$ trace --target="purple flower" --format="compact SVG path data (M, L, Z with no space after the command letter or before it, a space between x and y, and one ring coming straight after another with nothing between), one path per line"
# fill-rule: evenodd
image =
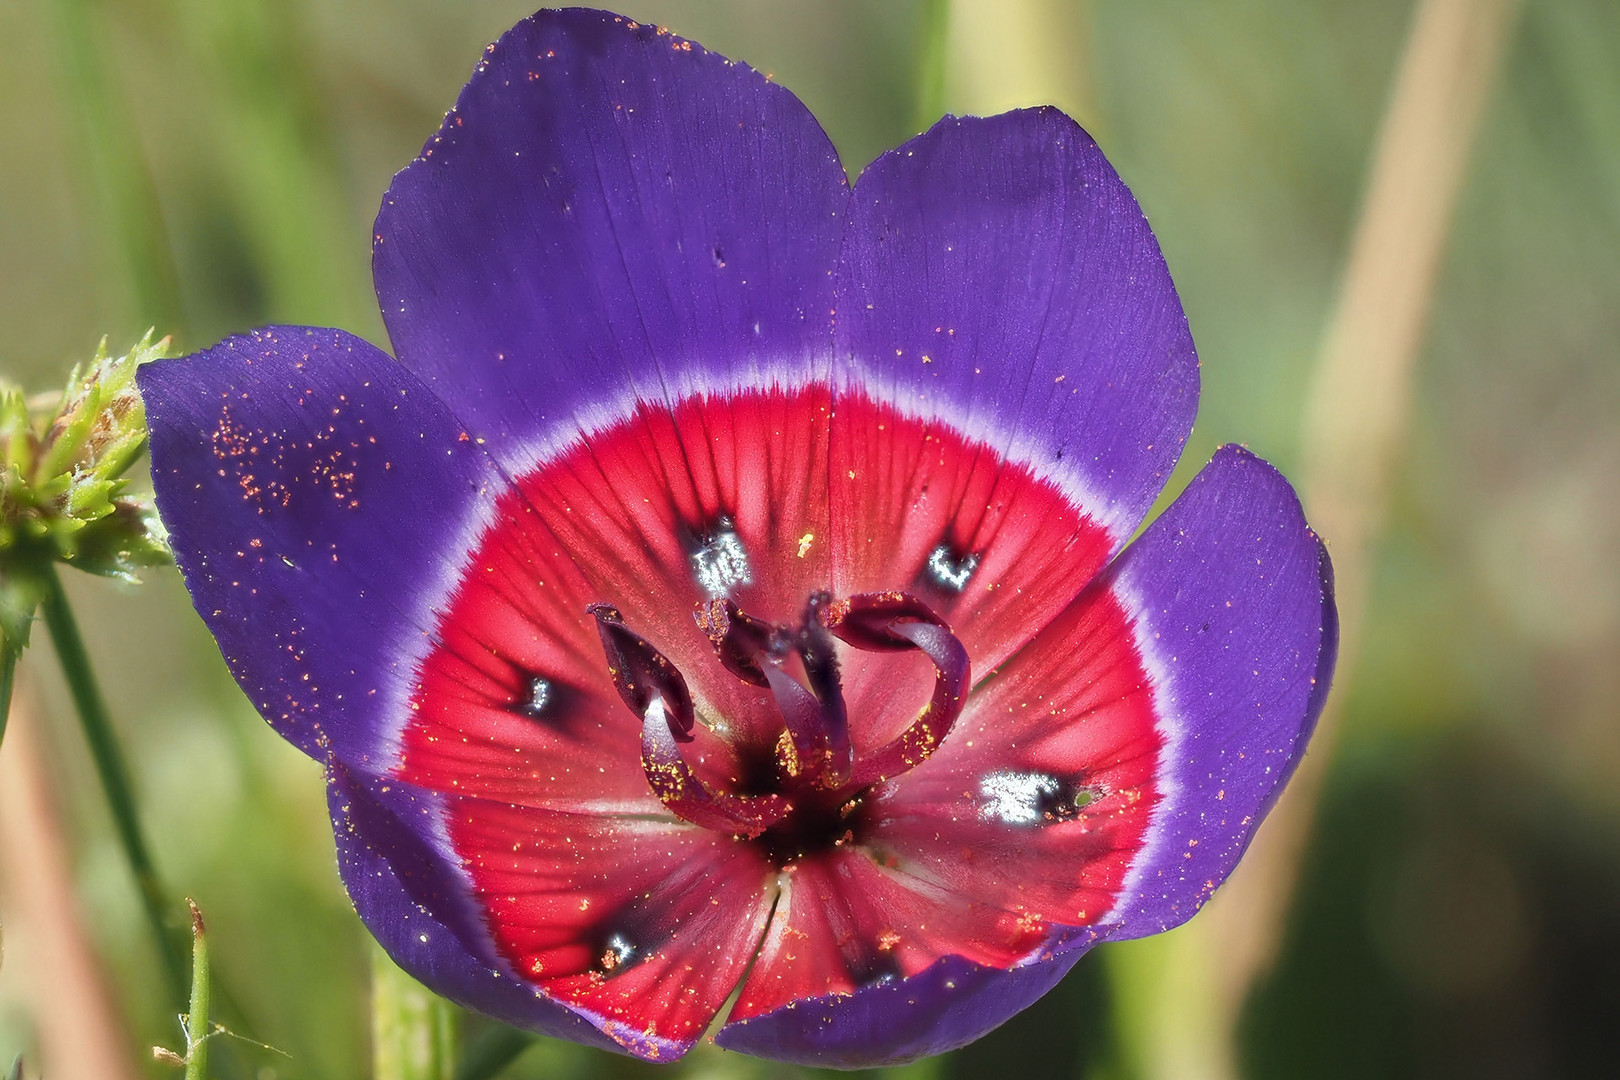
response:
M869 166L852 190L827 137L795 97L751 70L656 28L580 9L534 15L492 45L442 128L388 191L375 227L375 286L398 361L342 331L274 326L141 371L159 504L195 603L247 693L274 728L325 765L343 877L360 915L401 966L450 998L520 1026L665 1061L686 1051L741 985L719 1043L766 1057L846 1067L904 1061L974 1039L1043 995L1094 942L1152 934L1185 921L1229 873L1300 756L1327 689L1336 643L1329 563L1285 479L1244 449L1223 447L1167 512L1128 545L1184 446L1199 396L1194 345L1158 247L1136 203L1084 130L1052 108L945 121Z

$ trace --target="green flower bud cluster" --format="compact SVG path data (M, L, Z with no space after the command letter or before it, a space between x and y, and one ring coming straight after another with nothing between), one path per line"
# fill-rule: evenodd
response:
M108 357L104 340L92 362L75 368L63 393L28 398L20 388L0 380L0 629L15 646L26 642L29 623L39 600L39 570L56 560L96 574L134 581L137 568L170 562L165 534L150 500L130 493L127 472L146 446L145 412L133 378L140 364L166 355L169 338L154 341L151 331L125 356Z

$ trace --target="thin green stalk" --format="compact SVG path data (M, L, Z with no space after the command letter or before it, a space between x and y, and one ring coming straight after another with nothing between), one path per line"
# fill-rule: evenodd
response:
M0 630L0 743L2 743L7 725L14 686L16 666L21 650L15 646L10 636Z
M125 99L113 82L117 68L102 43L97 13L89 0L54 0L52 6L64 95L72 118L82 188L93 202L98 224L118 254L141 325L161 325L177 331L184 327L184 310L178 276L151 171L141 146Z
M464 1046L454 1074L454 1080L494 1080L515 1060L534 1044L535 1036L506 1025L499 1025L489 1028Z
M915 91L913 125L917 130L924 130L939 119L944 111L946 78L946 56L949 33L950 0L923 0L920 7L915 66Z
M185 1080L206 1080L206 1073L210 1019L210 996L209 963L205 924L196 903L188 899L193 929L193 951L191 995L185 1031L187 1049L186 1056Z
M372 964L373 1080L455 1080L458 1016L454 1007L421 986L417 981L397 967L378 944L372 943Z
M946 1073L946 1058L942 1056L933 1056L906 1065L887 1068L882 1073L883 1080L936 1080Z
M328 104L309 59L311 52L297 7L286 0L180 0L177 31L193 62L219 90L198 117L213 119L211 153L220 171L221 193L231 207L264 291L264 315L279 319L291 314L322 325L359 326L376 322L376 311L364 249L345 243L349 218L328 117Z
M185 963L163 919L168 905L137 815L128 769L116 737L104 699L94 677L85 646L55 567L48 565L40 573L43 618L62 668L113 817L117 835L137 883L139 893L175 1002L186 998Z

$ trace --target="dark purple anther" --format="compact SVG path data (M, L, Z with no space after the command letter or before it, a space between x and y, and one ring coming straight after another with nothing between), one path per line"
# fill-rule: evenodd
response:
M898 590L854 595L818 608L819 618L832 634L851 646L868 651L902 651L916 646L895 630L903 622L921 622L942 626L946 624L928 606L907 593Z
M694 613L694 619L710 640L722 665L730 672L747 683L762 687L770 685L758 659L762 653L774 658L786 651L781 628L742 612L732 600L721 598L700 605Z
M755 837L788 813L792 805L779 795L742 796L710 791L695 774L680 751L679 743L693 741L694 711L685 681L678 669L651 644L626 626L619 610L608 604L598 603L586 609L595 617L613 681L622 699L642 720L642 763L648 783L663 804L683 819L716 831Z
M613 683L624 702L638 717L645 717L654 700L662 700L662 710L674 739L680 742L691 742L694 714L690 693L681 672L646 640L627 627L619 610L610 604L597 603L587 606L587 612L595 618Z

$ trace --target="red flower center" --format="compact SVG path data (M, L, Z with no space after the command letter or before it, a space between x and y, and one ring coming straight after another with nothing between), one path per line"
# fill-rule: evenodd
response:
M856 595L834 603L826 592L811 594L798 627L776 625L744 613L728 598L701 604L696 616L723 666L743 682L769 689L783 724L767 755L742 753L746 780L738 791L717 790L705 784L681 753L681 743L692 743L695 714L690 693L680 670L646 639L627 626L619 610L607 604L592 605L614 686L627 706L642 720L642 763L650 788L675 815L709 829L759 840L779 868L805 856L856 841L869 789L920 764L938 748L960 713L970 681L966 650L938 616L909 594L897 591ZM920 651L933 663L936 675L932 699L899 735L856 759L852 748L838 662L832 637L854 648L871 652ZM802 682L789 671L790 664L802 671Z
M1157 800L1152 703L1126 611L1105 591L1073 603L1110 554L1111 537L1048 481L993 446L859 395L815 385L684 399L675 408L639 407L568 444L537 448L541 464L515 477L472 542L422 658L393 776L446 794L442 836L464 869L497 949L518 978L607 1022L615 1038L695 1039L742 982L732 1019L921 972L947 954L981 966L1011 968L1041 950L1053 925L1087 925L1109 910ZM1050 644L1028 647L1034 632L1051 623Z

